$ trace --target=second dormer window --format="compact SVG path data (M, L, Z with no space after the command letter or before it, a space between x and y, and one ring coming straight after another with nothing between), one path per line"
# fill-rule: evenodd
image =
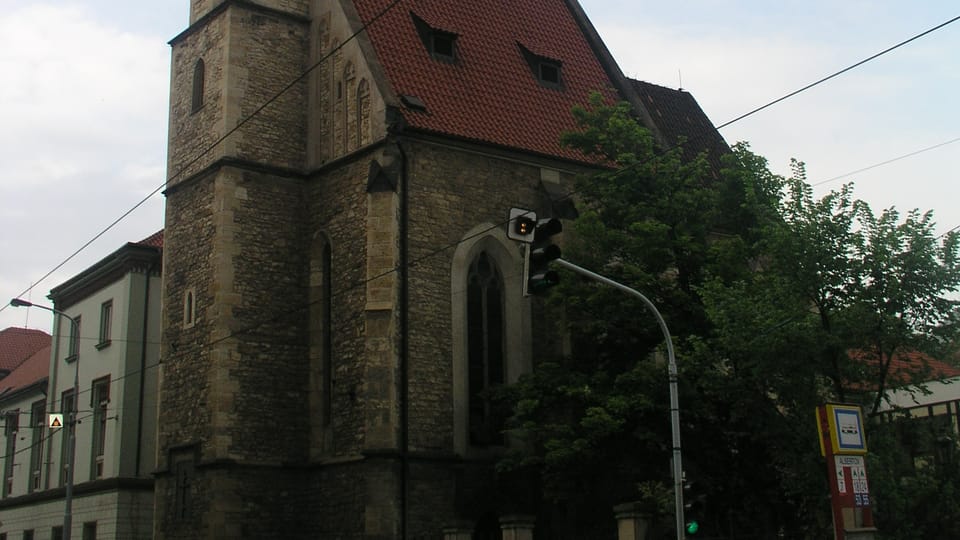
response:
M455 60L455 49L454 47L456 35L437 31L431 34L431 41L432 45L431 50L432 55L436 58L451 61Z
M457 62L457 48L456 43L458 34L432 26L416 14L411 11L411 15L418 34L431 57L436 60L452 63Z
M526 48L523 44L517 43L523 57L527 63L536 79L541 85L545 87L559 90L563 88L562 67L562 62L558 60L535 53Z

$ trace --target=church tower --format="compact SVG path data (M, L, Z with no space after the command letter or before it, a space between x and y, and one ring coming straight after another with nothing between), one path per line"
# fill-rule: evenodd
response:
M575 0L478 1L438 0L191 0L189 27L173 39L164 267L162 360L155 517L156 539L221 538L443 538L443 531L494 538L502 516L533 511L522 497L504 497L490 466L512 443L489 404L486 389L513 381L530 370L534 356L556 347L531 332L532 301L522 295L521 251L506 237L503 223L511 206L533 209L541 216L569 217L571 179L591 166L584 157L559 145L560 134L574 128L571 106L586 103L591 91L636 98Z

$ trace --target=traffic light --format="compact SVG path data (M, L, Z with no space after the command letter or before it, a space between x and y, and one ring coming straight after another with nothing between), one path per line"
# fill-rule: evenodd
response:
M537 217L535 212L520 208L511 208L508 221L507 234L508 238L529 244L533 239L537 223Z
M692 536L696 535L702 529L702 520L704 516L705 499L705 495L701 493L695 493L695 484L691 481L685 481L683 485L684 491L684 529L686 534Z
M562 231L562 222L554 217L537 221L532 243L528 246L526 258L525 273L526 277L524 295L541 294L551 287L559 283L559 274L555 271L549 269L549 263L561 257L561 251L558 245L553 244L551 238Z

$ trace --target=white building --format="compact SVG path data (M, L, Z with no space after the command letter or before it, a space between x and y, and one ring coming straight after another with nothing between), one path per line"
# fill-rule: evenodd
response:
M54 316L47 380L24 373L22 386L0 395L0 407L7 413L2 443L14 460L4 460L5 480L0 501L0 540L40 540L61 538L65 506L65 467L68 463L68 429L49 428L44 420L48 413L62 413L66 425L74 403L78 403L74 484L72 502L72 539L139 539L152 537L153 491L159 362L162 231L140 242L127 244L73 278L51 290L49 297L56 308L78 323L79 335L73 335L69 318ZM16 382L20 369L32 366L28 360L1 383ZM73 400L75 376L80 400Z

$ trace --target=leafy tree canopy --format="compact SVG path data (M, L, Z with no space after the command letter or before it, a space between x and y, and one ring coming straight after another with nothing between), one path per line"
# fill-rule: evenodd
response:
M658 306L674 336L681 373L681 417L685 471L709 500L704 535L751 531L762 537L821 538L830 523L825 473L817 447L813 408L824 401L860 401L874 414L884 388L905 382L890 375L890 358L903 350L933 350L955 339L956 301L950 298L960 285L957 234L935 235L932 214L912 211L902 215L892 208L877 213L853 196L852 184L815 199L800 162L794 162L791 178L777 176L743 143L732 148L722 171L712 171L703 156L685 160L682 140L664 150L634 118L626 104L608 105L595 95L589 107L574 110L581 130L567 135L564 142L609 166L577 182L578 218L564 240L565 258L641 291ZM550 297L548 307L563 314L564 326L555 330L568 343L562 356L537 358L535 371L501 392L514 411L508 426L526 440L499 463L501 472L534 471L539 478L543 498L576 537L582 537L616 503L647 497L658 511L669 512L651 486L670 486L670 438L666 368L655 353L663 341L656 323L640 303L610 288L566 276Z

